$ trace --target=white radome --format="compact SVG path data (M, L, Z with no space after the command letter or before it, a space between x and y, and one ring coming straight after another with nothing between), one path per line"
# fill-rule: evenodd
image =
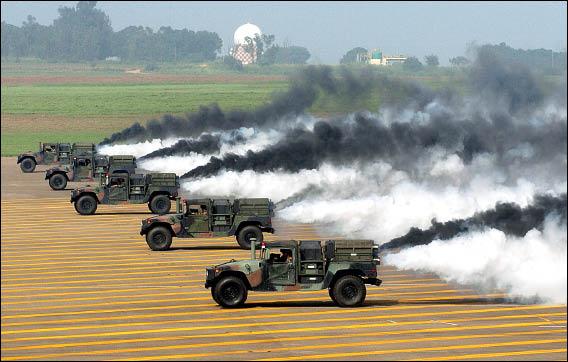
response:
M234 44L246 44L245 38L247 37L254 38L255 34L262 35L262 33L259 27L255 25L250 23L247 23L242 25L237 28L234 34Z

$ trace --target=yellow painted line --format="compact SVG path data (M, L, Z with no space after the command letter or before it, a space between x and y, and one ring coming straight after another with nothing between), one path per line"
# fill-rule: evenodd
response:
M559 338L555 339L536 340L522 341L517 341L493 343L464 345L427 347L401 349L381 350L371 350L355 352L331 353L327 354L294 356L287 357L255 359L255 361L301 360L312 359L323 359L348 357L390 354L433 351L441 351L467 349L478 349L495 347L516 346L533 345L548 344L566 342L566 338Z
M28 300L16 302L3 302L3 305L7 306L12 305L19 305L45 303L59 303L66 304L77 301L96 300L112 299L110 300L127 299L133 300L140 298L160 299L160 296L166 296L205 295L210 295L210 291L204 289L197 291L169 292L165 293L156 292L143 294L121 295L100 296L90 297L69 298L33 300ZM442 290L418 292L417 291L405 292L396 292L394 293L387 290L387 292L371 293L368 296L383 296L387 297L409 295L437 294L450 293L459 293L460 291L451 289L449 290ZM326 295L322 291L316 290L318 291L294 291L286 292L286 295L308 295L313 294L320 295ZM196 297L192 298L183 298L183 300L207 300L210 298L208 297L203 298ZM163 288L154 288L154 290L163 290ZM168 301L174 301L180 299L168 299ZM135 289L134 287L133 291L140 291L140 289ZM461 292L472 291L473 290L465 290ZM274 298L278 298L278 296L274 294ZM176 289L181 289L181 287L176 287ZM108 291L108 293L112 293L112 291Z
M39 297L50 297L76 295L103 294L114 293L128 293L128 297L135 297L141 295L132 294L129 292L140 291L140 288L114 289L103 289L92 291L81 291L69 292L49 293L27 294L24 295L20 294L20 290L16 288L14 291L19 295L2 295L3 303L7 305L21 303L19 302L5 302L6 299L29 299ZM415 288L429 288L434 287L447 286L447 284L441 283L433 283L431 284L409 285L381 286L380 289L384 291ZM159 285L153 287L149 286L142 289L144 290L160 290L164 291L165 287ZM78 300L76 297L71 299L48 299L45 301L63 301ZM462 289L458 290L450 289L446 289L456 292L463 292L467 291L471 293L472 289ZM177 289L184 287L184 285L179 284L174 286L168 286L168 288ZM34 303L42 300L33 299ZM437 292L444 292L444 290L437 290ZM178 294L183 294L186 292L175 293ZM113 298L116 296L109 296L109 298ZM203 293L208 293L210 292L203 291ZM427 291L431 293L435 291ZM4 294L5 290L2 291Z
M448 356L431 357L415 359L407 360L410 361L430 361L451 360L476 359L487 359L497 357L508 357L524 355L550 354L561 353L566 353L568 349L564 348L560 348L558 349L549 349L514 351L503 352L485 353L471 354Z
M490 308L470 311L450 311L400 314L356 317L351 316L342 318L305 319L300 321L296 320L290 321L288 320L246 323L236 324L237 323L218 325L205 325L189 327L185 327L181 330L188 331L214 329L226 329L246 327L273 326L295 324L299 322L304 324L313 323L325 323L364 321L387 319L448 315L489 313L494 312L501 312L501 308ZM102 328L107 329L120 327L143 326L149 326L163 324L165 321L153 321L151 322L135 322L108 324L104 324L81 326L56 327L48 328L22 329L10 331L2 331L2 335L9 335L29 333L39 333L59 331L66 331L88 329L97 329ZM213 318L208 317L202 321L207 322L220 321L234 319L225 317ZM196 319L189 319L183 320L178 319L168 321L168 323L194 323ZM40 336L38 337L29 337L33 339L62 338L67 336ZM87 335L73 335L72 338L86 337L94 334ZM17 338L12 341L27 340L25 339ZM566 313L560 312L559 315L566 315ZM170 330L179 330L177 329L167 329ZM429 321L421 321L425 323ZM129 333L132 331L125 331Z
M177 358L181 358L185 359L190 358L227 355L255 353L265 353L268 349L272 352L277 352L294 350L329 349L340 347L352 347L365 345L369 345L369 341L359 342L342 343L311 345L288 347L272 347L267 344L302 340L300 341L336 338L338 336L307 336L308 338L301 339L297 337L272 339L266 339L258 341L249 340L244 343L241 341L234 341L228 345L241 345L253 343L266 346L258 350L253 349L185 354L153 356L135 358L134 360L156 360ZM65 357L83 355L98 355L103 354L107 355L121 353L140 352L170 350L196 348L196 346L203 347L205 343L198 345L194 344L186 345L180 345L128 348L105 350L89 351L65 353L56 353L40 355L20 356L13 356L7 357L13 360L46 358L57 357ZM522 335L539 335L561 333L561 331L522 331L520 332L510 332L493 334L460 335L391 340L383 340L376 342L371 342L375 345L405 343L409 342L450 341L458 339L487 338L504 337ZM342 335L343 339L356 337L357 334ZM370 336L381 335L378 333L367 333L362 335ZM218 343L208 343L218 346Z
M136 315L107 317L86 318L72 319L58 320L38 321L7 323L2 324L3 327L8 327L29 325L52 324L56 323L60 324L65 323L74 323L94 321L105 320L105 321L112 320L116 320L139 319L160 317L162 316L167 317L195 315L199 313L193 312L185 312L173 313L170 312L166 313L157 313ZM451 290L447 291L410 292L392 293L384 294L387 296L419 295L430 294L436 294L455 293L455 290ZM286 314L287 316L302 315L335 314L344 314L345 312L338 313L337 310L333 312L325 312L293 313ZM185 294L209 294L209 292L189 292ZM155 296L157 297L163 294L152 294L148 296ZM108 299L112 299L113 297L109 295ZM164 293L163 295L168 295L171 293ZM286 316L278 314L274 316ZM352 313L351 310L345 313ZM122 296L121 297L126 298L129 296ZM238 317L235 319L240 319L243 317Z
M431 328L424 329L353 333L342 334L342 338L368 337L380 336L414 334L433 333L443 333L459 331L528 327L546 325L548 322L538 321L540 322L496 324L455 327ZM201 348L225 346L253 344L258 344L262 343L304 341L314 340L337 339L337 335L303 335L301 336L268 338L262 339L257 338L240 340L230 340L211 342L189 344L185 344L183 348ZM164 336L156 337L128 339L94 341L39 345L8 347L1 349L4 351L16 351L42 349L50 349L102 345L112 345L164 341ZM69 353L63 352L46 355L34 355L39 358L64 357L86 353L93 354L107 354L127 352L131 348L123 349L114 349L108 350ZM186 339L194 339L200 336L167 336L168 341L182 341ZM148 347L152 350L168 349L173 348L170 346L163 346L159 347ZM146 347L145 351L151 350Z
M58 305L56 306L47 306L22 309L24 308L19 307L18 310L32 311L41 310L46 310L62 308L78 308L102 306L119 305L148 304L148 300L134 301L118 301L98 303L77 304L65 306ZM434 297L432 298L416 298L399 300L398 303L408 302L412 302L424 300L435 300L442 304L452 300L461 299L491 297L503 297L505 294L490 294L482 295L474 294L476 295L456 296L447 296L443 298ZM292 302L315 301L320 301L327 300L323 294L321 297L308 298L286 299L280 298L277 300L272 299L264 300L255 300L254 303L273 303ZM204 304L194 304L184 307L189 308L218 306L214 303L208 303ZM171 302L190 301L195 299L189 298L168 298L167 302ZM367 295L371 296L374 294L369 294Z
M165 305L149 307L120 308L114 309L106 309L86 310L59 312L29 314L7 315L2 315L2 319L44 318L42 317L67 316L74 315L97 314L120 313L127 313L140 311L159 310L186 309L189 307L185 304L181 305ZM429 305L417 305L389 307L381 307L381 311L388 310L396 310L420 308L440 308L457 307L462 306L459 304L433 304ZM240 310L222 309L216 309L212 310L203 310L196 312L196 314L217 313L224 313L228 312L238 314L247 310L245 309ZM534 309L547 309L564 308L564 305L554 305L550 306L535 306ZM268 310L279 309L279 307L261 307L254 309L254 311L261 310L263 311ZM190 308L205 307L211 306L214 304L207 304L197 305L193 304ZM506 310L513 310L517 307L502 307ZM107 303L103 303L102 305L107 305Z
M305 350L330 349L346 347L354 347L374 345L382 345L406 343L437 341L452 341L458 339L485 338L498 337L503 337L519 335L532 335L553 334L552 331L535 331L533 332L514 332L495 334L462 335L456 336L425 337L421 338L385 340L370 342L371 341L357 342L339 343L316 345L285 347L272 347L268 346L261 349L255 349L219 352L210 352L187 354L167 355L153 356L134 358L125 358L113 359L117 361L144 360L156 360L180 358L184 359L202 357L227 355L249 353L268 353L283 352ZM177 349L178 346L171 346L171 349Z
M51 340L58 339L93 338L117 336L122 335L135 335L157 333L184 332L207 329L232 328L241 328L245 324L232 324L224 326L205 326L187 327L167 328L140 330L119 331L98 333L41 336L17 338L11 339L3 338L3 343L9 343L27 341ZM279 333L293 333L313 331L336 330L339 328L349 330L353 329L374 328L394 325L390 322L386 323L375 323L338 325L330 326L321 326L297 328L261 330L249 330L237 332L226 332L222 333L222 337L231 337L245 335L255 335ZM450 323L493 320L514 319L555 315L564 313L548 313L537 315L517 315L495 316L472 318L461 318L455 319L437 320L437 323ZM405 322L397 322L398 326L416 325L432 323L429 321L417 320ZM215 337L219 337L219 333L214 333L203 335L188 335L184 337L187 339L194 338ZM259 325L259 323L246 323L247 326ZM298 320L287 324L299 324ZM268 324L264 323L263 326L272 325L273 323ZM277 324L284 324L284 322Z

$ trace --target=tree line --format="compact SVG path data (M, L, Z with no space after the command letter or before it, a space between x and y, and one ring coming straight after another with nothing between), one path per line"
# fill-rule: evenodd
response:
M96 1L81 1L74 7L62 7L58 9L59 15L52 25L46 26L39 24L33 16L29 15L21 27L1 22L1 52L3 57L33 57L47 60L66 61L91 61L102 60L114 56L119 57L123 60L166 61L188 60L193 61L205 61L215 59L222 46L222 41L217 33L205 31L194 31L186 29L176 30L169 27L162 27L157 31L141 26L131 26L117 32L113 32L108 15L96 8Z
M480 46L472 46L470 50L473 54L477 50L487 50L498 58L508 63L518 63L545 74L557 75L566 73L567 61L567 55L566 51L560 52L555 52L549 49L515 49L503 43L497 45L487 44ZM424 64L416 57L410 55L402 65L403 69L414 72L422 70L425 68L434 68L439 66L439 61L438 56L432 54L424 57ZM355 47L344 54L340 61L340 64L352 64L359 63L368 54L368 50L362 47ZM467 57L461 56L457 56L449 59L450 66L461 67L469 65L472 62Z

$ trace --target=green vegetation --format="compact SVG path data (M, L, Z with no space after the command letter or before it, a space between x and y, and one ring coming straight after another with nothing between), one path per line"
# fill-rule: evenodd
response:
M144 123L168 113L178 115L197 110L201 106L216 103L224 110L250 110L269 100L274 92L286 91L288 84L286 75L296 72L301 66L282 65L246 66L242 72L223 71L215 62L203 65L187 63L157 63L154 71L142 74L125 74L124 69L145 67L141 64L102 63L92 64L68 63L51 63L28 59L23 59L18 62L2 61L2 87L1 91L2 121L2 156L13 155L36 148L39 141L62 141L98 142L111 134L137 122ZM347 100L331 96L322 96L309 111L322 116L366 109L377 110L382 97L397 97L392 92L385 96L384 89L378 89L354 100ZM434 72L428 73L409 74L400 69L394 67L387 72L394 76L417 81L434 89L462 83L462 74L439 68Z

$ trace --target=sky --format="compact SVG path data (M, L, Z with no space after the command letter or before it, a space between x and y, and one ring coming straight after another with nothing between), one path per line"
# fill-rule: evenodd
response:
M156 30L161 26L170 26L176 29L204 30L217 32L223 41L222 53L226 54L232 43L233 33L239 25L249 22L259 26L262 32L275 35L277 43L304 46L313 54L309 62L315 64L337 64L342 56L350 49L360 46L370 49L380 48L385 55L403 54L423 59L428 54L438 55L441 64L448 64L448 58L466 54L467 44L504 43L515 48L529 49L542 48L558 51L566 49L567 37L567 7L565 2L166 2L123 2L99 1L96 6L109 15L113 29L117 31L131 25L148 26ZM1 21L20 26L29 13L41 24L49 26L58 15L57 9L62 6L75 6L76 1L2 1Z

